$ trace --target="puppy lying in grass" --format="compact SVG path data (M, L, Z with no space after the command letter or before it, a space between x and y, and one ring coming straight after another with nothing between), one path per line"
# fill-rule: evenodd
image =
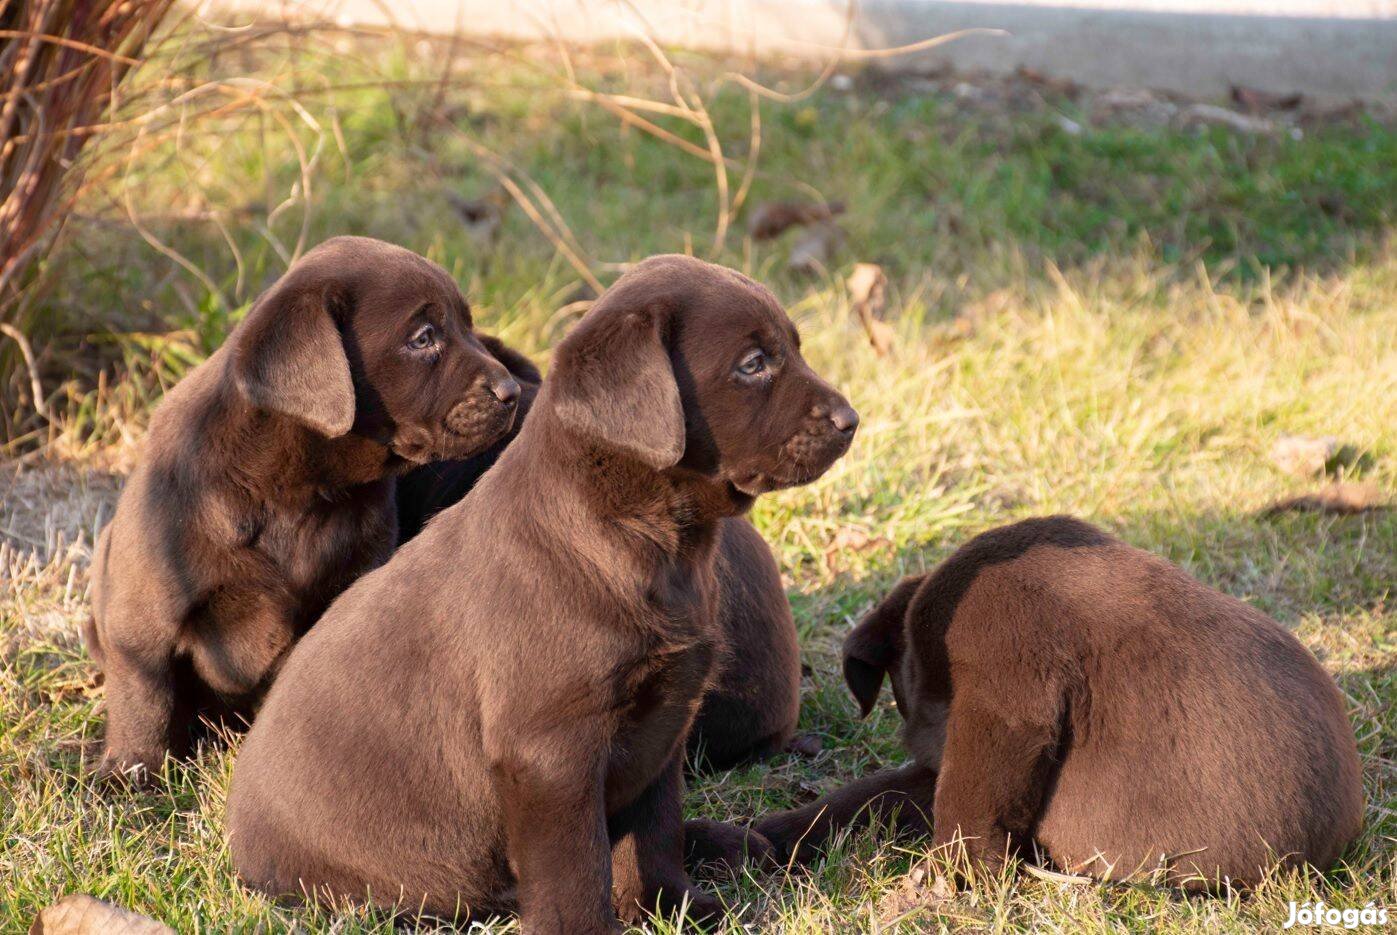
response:
M932 831L936 846L962 839L970 859L994 867L1016 850L1036 844L1064 869L1115 881L1146 876L1191 889L1254 884L1276 863L1328 868L1360 831L1364 804L1355 739L1334 681L1292 634L1254 608L1199 583L1175 566L1073 518L1055 517L1022 522L979 535L928 575L906 579L846 638L845 679L866 716L874 706L885 674L889 674L913 762L857 781L803 808L770 816L755 826L782 855L808 859L835 830L881 817L907 832Z
M347 590L291 654L237 758L226 814L233 864L246 883L278 897L336 897L453 918L518 911L525 932L576 935L612 931L655 910L713 919L724 910L719 900L693 886L683 868L682 768L686 738L723 648L716 618L716 545L720 520L744 513L759 493L813 481L847 450L859 420L845 400L803 362L796 330L769 290L734 272L681 256L650 258L617 280L564 341L521 432L462 502L442 513L388 562Z
M84 629L85 646L106 674L107 730L100 773L138 778L158 766L168 751L185 752L197 730L199 717L249 719L288 648L355 577L385 561L397 540L392 477L414 463L472 454L496 441L512 426L520 386L473 332L469 309L447 272L401 247L365 238L340 237L312 250L265 293L220 349L173 388L154 414L143 454L97 544L93 570L93 616Z

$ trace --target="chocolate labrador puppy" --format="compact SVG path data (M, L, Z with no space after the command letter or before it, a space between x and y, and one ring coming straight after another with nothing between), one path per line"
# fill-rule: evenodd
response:
M745 512L759 493L814 480L848 449L858 418L846 401L803 362L795 329L769 291L735 272L678 255L649 259L620 278L562 343L522 432L462 502L444 512L386 564L351 587L291 654L236 762L228 805L229 844L243 880L274 895L336 896L453 917L519 911L525 932L591 933L616 931L618 918L687 905L690 917L719 914L720 902L692 886L684 871L681 808L684 741L723 647L715 616L719 520Z
M914 763L866 778L804 808L771 816L756 826L781 852L807 856L836 828L895 812L903 830L926 831L930 820L938 846L962 837L971 859L998 865L1015 846L1034 842L1065 869L1115 880L1154 873L1169 884L1196 889L1255 884L1271 864L1330 866L1362 828L1363 792L1354 736L1334 681L1291 633L1250 606L1201 584L1175 566L1074 518L1054 517L1021 522L977 536L929 575L904 579L845 642L845 677L865 715L872 709L885 674L889 674Z
M797 634L776 561L758 531L743 517L726 517L720 520L717 550L718 593L717 616L725 647L687 741L692 762L702 768L725 769L782 752L794 733L799 715L800 666ZM520 431L542 378L528 359L493 339L481 339L523 387L513 430L485 451L465 459L434 462L417 467L398 479L396 490L400 543L415 537L431 517L462 499ZM710 836L689 834L688 839L704 857L719 857ZM734 839L720 853L725 858L740 852L743 842ZM714 826L713 835L724 833Z
M482 343L509 372L521 388L511 428L490 446L465 458L439 460L416 466L397 478L395 494L399 545L416 537L432 517L461 500L497 461L502 453L518 434L540 388L542 374L527 357L493 337L481 336Z
M89 651L105 671L108 721L101 773L133 774L157 766L169 750L186 748L197 714L249 717L285 652L347 585L390 555L396 536L391 477L406 466L433 458L466 456L493 443L511 427L520 387L473 333L469 308L444 270L405 249L365 238L341 237L311 251L264 294L220 349L170 391L153 418L143 459L125 486L113 519L98 540L93 572L93 616L83 633Z

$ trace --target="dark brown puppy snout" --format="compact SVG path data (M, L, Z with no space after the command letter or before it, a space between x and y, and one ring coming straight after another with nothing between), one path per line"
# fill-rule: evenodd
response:
M840 393L819 379L819 386L824 391L812 407L803 432L805 439L796 443L804 449L807 456L816 460L823 458L832 461L843 455L850 446L860 421L858 413Z
M461 404L497 415L503 412L512 412L517 404L522 392L519 384L504 368L491 361L470 383L466 394Z
M517 381L511 377L505 377L504 379L492 381L490 387L492 395L507 408L513 408L517 403L521 394L521 388Z
M858 412L846 403L844 405L836 407L829 416L837 431L852 436L860 422Z
M851 438L859 425L860 419L857 411L842 398L838 398L831 402L822 402L812 408L811 417L817 424L826 420L832 425L836 432L847 435Z
M435 457L465 457L485 448L509 431L515 420L522 389L507 369L481 348L463 362L464 376L462 388L442 420L444 431L440 440L434 445Z

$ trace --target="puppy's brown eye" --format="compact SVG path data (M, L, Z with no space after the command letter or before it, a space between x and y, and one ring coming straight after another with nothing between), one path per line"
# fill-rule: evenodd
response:
M429 324L424 325L414 332L407 342L407 346L415 350L425 350L436 344L435 328Z
M766 355L760 351L752 351L743 358L737 366L737 371L742 374L748 376L758 375L767 369Z

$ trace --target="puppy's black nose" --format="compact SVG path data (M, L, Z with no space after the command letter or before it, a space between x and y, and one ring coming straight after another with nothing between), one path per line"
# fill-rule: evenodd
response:
M852 433L859 424L859 414L850 406L846 404L833 409L829 417L837 430L843 433Z
M522 390L516 380L507 378L492 384L491 389L494 396L503 404L510 406L516 403L520 396Z

